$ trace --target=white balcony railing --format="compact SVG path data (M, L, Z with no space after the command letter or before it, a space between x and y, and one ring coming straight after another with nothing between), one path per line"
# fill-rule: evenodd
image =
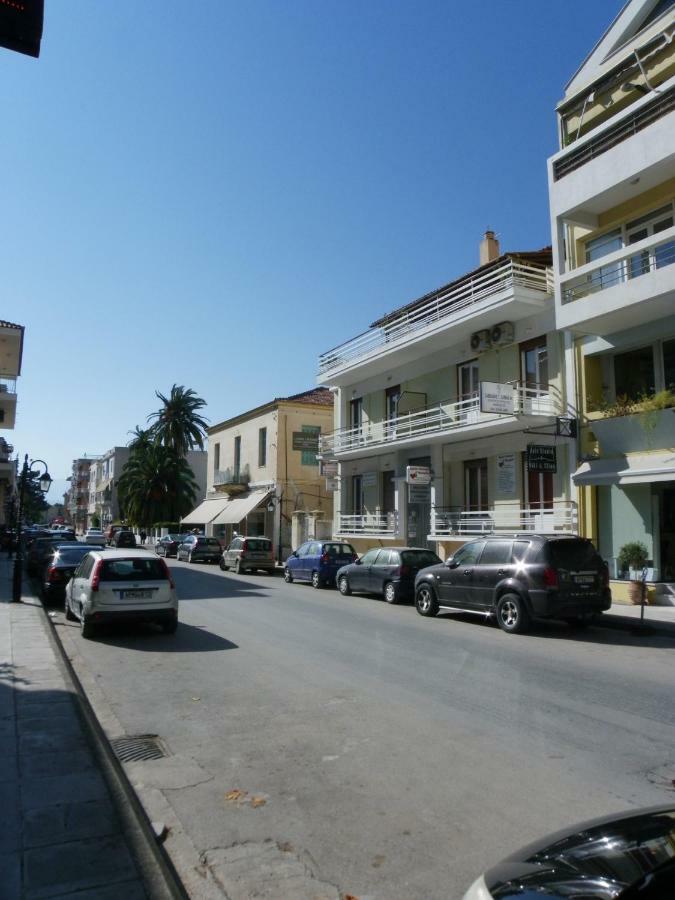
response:
M515 505L503 505L484 511L467 510L460 507L436 507L432 512L432 536L439 538L458 535L476 535L509 532L575 533L578 527L577 505L571 501L557 501L548 506L535 506L524 508Z
M561 277L562 303L568 303L627 281L638 278L656 270L675 264L675 226L667 229L582 266Z
M338 513L338 535L362 536L372 536L376 535L392 537L398 535L398 517L396 512L390 513L372 513L358 514Z
M456 402L441 402L385 421L365 423L359 427L339 430L320 436L320 453L326 455L367 447L371 448L380 445L386 445L419 437L423 438L441 434L446 434L472 426L505 420L505 415L481 412L479 396ZM562 403L559 393L551 385L545 390L518 383L514 385L514 402L512 415L545 416L555 416L562 414Z
M0 394L5 393L16 394L16 385L17 383L15 378L6 378L2 377L4 378L0 378Z
M460 313L464 313L473 306L491 296L516 287L526 288L547 294L553 292L552 271L549 267L519 262L509 259L503 265L454 283L445 291L441 291L425 302L413 306L407 311L392 316L391 321L379 327L373 328L319 356L319 375L324 376L347 363L368 355L378 348L398 342L402 343L421 329L431 324L447 320L448 324Z

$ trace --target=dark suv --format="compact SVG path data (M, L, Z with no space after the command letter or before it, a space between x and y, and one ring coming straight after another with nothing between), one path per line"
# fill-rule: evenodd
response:
M424 616L435 616L441 607L494 615L503 630L510 633L524 632L533 618L557 618L574 625L582 624L594 614L609 609L611 602L607 567L590 541L584 538L527 534L518 534L511 536L491 536L467 543L443 564L426 568L419 573L415 582L415 602L418 612Z

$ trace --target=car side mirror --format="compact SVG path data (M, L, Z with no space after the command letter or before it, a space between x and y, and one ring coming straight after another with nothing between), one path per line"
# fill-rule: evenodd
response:
M357 565L361 565L361 560L362 559L358 558L354 560L354 564Z
M446 561L445 564L449 569L453 569L457 567L459 564L455 561L453 557L449 557Z

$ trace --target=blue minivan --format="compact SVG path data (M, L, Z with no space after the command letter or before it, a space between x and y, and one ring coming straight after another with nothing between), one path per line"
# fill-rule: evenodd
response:
M308 541L304 543L286 559L284 570L284 578L287 583L295 581L308 581L316 588L320 588L327 584L334 584L337 571L343 566L354 561L357 557L355 550L350 544L331 540L329 541Z

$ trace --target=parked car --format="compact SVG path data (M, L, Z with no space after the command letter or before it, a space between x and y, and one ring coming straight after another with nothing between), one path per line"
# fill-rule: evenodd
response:
M118 549L125 548L135 548L137 545L134 533L128 529L121 529L116 531L113 537L113 546Z
M330 541L305 541L286 561L284 567L284 578L287 583L295 581L308 581L316 588L320 588L327 584L334 584L338 570L343 566L357 559L357 555L353 547L348 542Z
M173 581L165 561L150 551L140 550L95 550L87 554L78 566L67 585L65 595L65 616L70 621L79 620L83 638L93 638L98 625L121 621L141 621L158 623L166 634L174 634L178 623L178 600Z
M42 578L42 596L45 602L63 602L65 598L65 591L66 585L81 561L91 551L100 549L100 545L90 545L79 542L70 542L54 548L47 558Z
M339 569L336 576L337 587L344 596L356 592L373 593L383 596L387 602L393 604L405 599L413 600L414 594L415 577L420 570L426 567L443 563L434 551L423 548L412 548L404 547L382 548L378 547L370 549L359 559Z
M675 896L675 806L669 805L607 816L579 824L574 829L557 832L514 853L488 871L471 886L464 896L464 900L510 900L539 897L550 900L611 900L663 900Z
M440 609L458 609L496 616L497 622L504 631L513 633L526 631L532 618L550 618L563 619L573 625L585 624L592 615L609 609L611 602L608 569L590 541L584 538L527 534L519 534L512 536L491 536L467 543L443 564L423 570L417 576L415 586L415 601L418 612L424 616L435 616Z
M166 557L176 556L178 547L183 540L185 536L177 535L173 535L169 534L162 537L155 544L155 550L157 554Z
M75 541L75 537L67 535L63 536L48 535L50 536L40 537L35 539L30 546L26 555L26 569L29 574L34 576L41 574L47 559L53 550L61 544L68 544Z
M271 540L264 537L251 537L237 536L223 552L220 561L220 568L225 571L231 568L238 574L248 571L261 570L271 573L275 568L274 548Z
M105 529L104 533L106 540L107 546L114 546L114 537L116 532L122 530L129 530L128 526L119 524L110 525Z
M219 562L222 552L222 547L219 541L215 538L198 535L188 535L183 537L183 542L177 547L177 559L180 560L186 559L189 563L200 561L211 562Z
M106 538L101 528L89 528L86 532L84 538L86 544L94 544L100 546L105 546L106 542Z

